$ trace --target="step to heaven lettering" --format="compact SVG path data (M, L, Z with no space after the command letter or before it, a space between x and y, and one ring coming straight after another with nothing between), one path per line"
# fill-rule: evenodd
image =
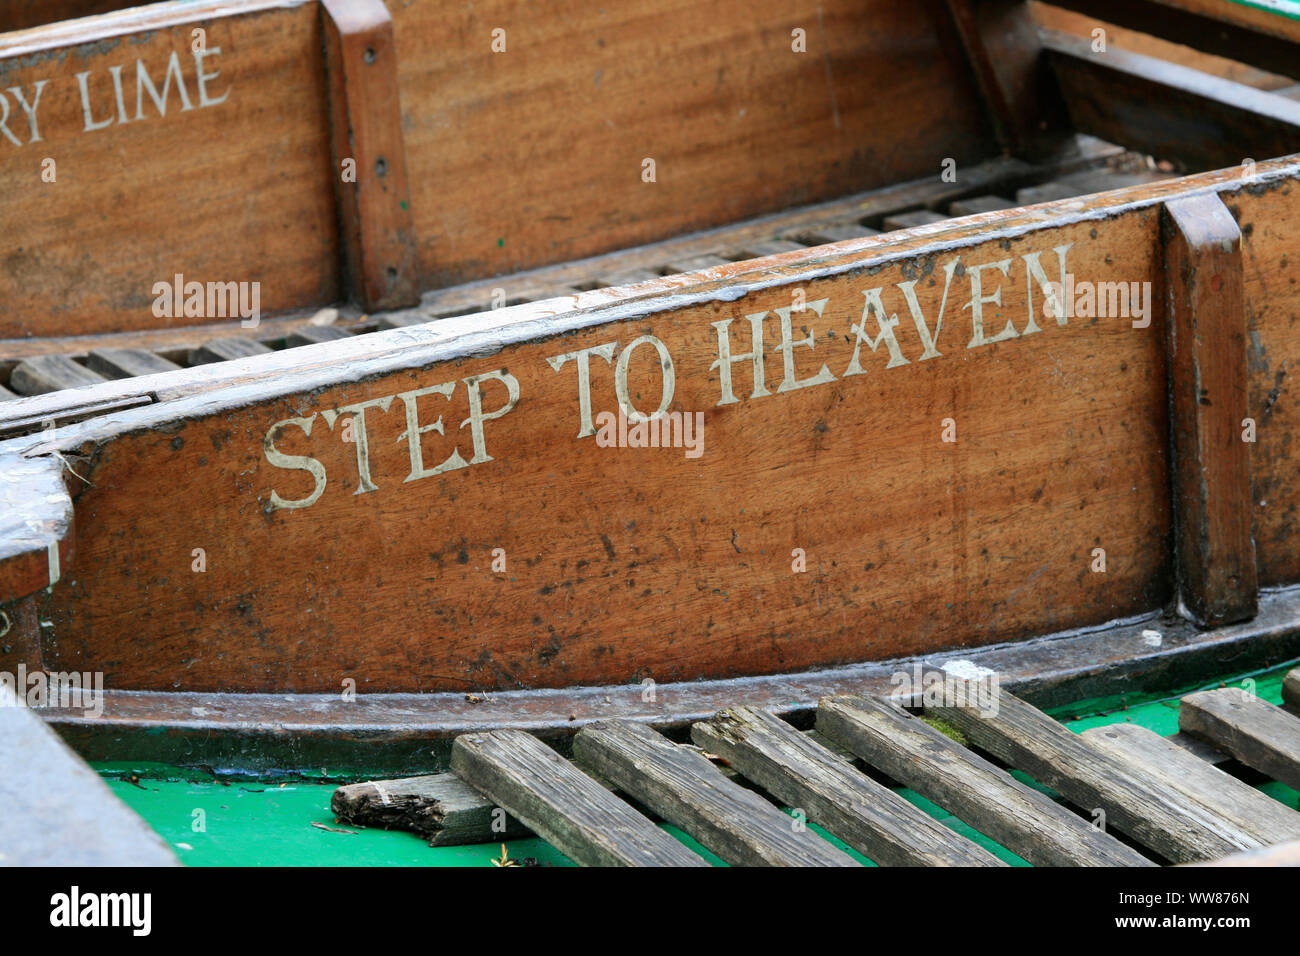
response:
M940 301L932 316L925 315L916 287L922 280L938 285L939 275L895 283L897 299L886 300L887 285L863 289L851 307L849 336L818 339L830 330L830 297L803 302L801 293L769 288L764 294L790 296L789 304L712 322L716 335L716 353L708 371L717 373L716 407L757 400L870 373L870 366L887 370L944 357L941 348L949 300L955 282L968 285L959 347L970 350L1043 332L1039 317L1065 327L1069 322L1061 291L1067 287L1069 243L1052 248L1059 280L1050 276L1037 251L1024 254L1015 270L1012 257L965 267L956 256L943 265ZM317 456L287 453L278 446L293 429L310 440L318 415L334 438L355 446L355 496L380 490L371 473L371 443L367 428L367 411L385 414L399 401L406 425L396 441L405 442L410 466L407 483L493 461L488 449L487 424L514 411L522 390L517 378L505 368L275 422L264 435L264 457L274 468L307 473L314 482L309 493L293 499L271 489L264 505L267 511L308 508L319 500L329 481L325 466ZM648 422L667 414L674 401L679 366L664 339L644 331L622 347L614 340L545 358L556 376L569 374L576 389L576 438L594 437L592 375L597 362L613 367L614 398L630 422ZM422 439L429 431L452 440L441 415L432 421L423 420L418 400L427 396L465 403L467 413L456 432L469 431L436 466L428 464ZM660 377L659 401L653 410L638 409L628 378L632 357L642 351L656 359ZM1023 277L1026 306L1023 325L1002 316L1004 284L1017 282ZM836 365L816 359L842 342L852 348ZM889 309L901 299L906 318ZM769 359L774 367L779 356L780 377L770 375ZM492 389L491 403L484 396L488 386Z

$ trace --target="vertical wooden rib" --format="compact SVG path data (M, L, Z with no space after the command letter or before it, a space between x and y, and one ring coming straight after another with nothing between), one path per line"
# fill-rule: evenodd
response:
M1065 109L1053 75L1043 59L1037 28L1024 0L948 0L948 4L982 94L988 106L1004 151L1021 158L1031 159L1051 155L1060 145L1064 127Z
M1176 544L1180 596L1187 609L1201 626L1216 626L1252 618L1257 610L1257 570L1252 530L1251 443L1243 439L1247 409L1246 319L1240 231L1233 217L1216 193L1175 200L1165 204L1165 255L1174 473Z
M419 292L415 270L416 256L397 80L396 50L391 19L382 0L322 0L325 47L332 126L333 171L338 195L346 280L351 296L369 310L417 305ZM341 166L347 158L355 161L355 182L344 182Z

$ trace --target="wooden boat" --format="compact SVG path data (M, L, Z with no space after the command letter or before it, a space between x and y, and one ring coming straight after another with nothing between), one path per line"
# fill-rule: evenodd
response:
M5 197L17 242L0 274L0 364L16 397L0 404L0 669L102 675L102 713L53 706L42 715L83 757L265 769L355 762L395 772L444 769L464 733L532 734L561 746L595 721L682 734L727 707L808 721L826 696L885 692L914 665L961 662L1042 708L1131 686L1151 692L1300 657L1300 601L1288 377L1295 336L1300 103L1287 95L1300 27L1237 5L1165 0L1103 6L1117 23L1201 48L1195 54L1154 37L1102 47L1066 13L1010 2L832 3L793 20L784 3L702 12L658 0L571 21L530 12L409 4L247 1L152 5L0 35L11 139L0 164L34 183Z

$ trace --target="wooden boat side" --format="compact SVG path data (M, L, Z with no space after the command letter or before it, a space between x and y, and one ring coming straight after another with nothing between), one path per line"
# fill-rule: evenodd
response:
M799 669L995 642L1145 613L1173 599L1161 203L1216 192L1243 223L1244 290L1268 354L1289 354L1291 299L1282 262L1296 212L1295 164L1261 163L1248 180L1229 170L1092 198L998 213L667 279L631 299L584 292L577 309L527 306L234 363L225 388L189 387L184 372L119 383L160 401L4 443L0 453L38 455L58 449L77 471L78 567L43 600L45 666L104 670L109 687L155 690L335 691L350 678L361 691L431 691L680 680ZM679 449L597 448L583 428L574 365L547 359L619 340L616 350L592 357L593 413L614 408L612 372L621 351L639 339L625 370L633 405L652 411L663 379L652 334L672 356L675 409L705 413L706 455L692 460ZM1153 283L1151 323L1047 319L1026 255L1054 276L1067 243L1067 268L1079 278ZM736 402L722 401L716 322L729 322L737 353L749 345L745 316L768 312L767 395L755 395L747 364L734 365ZM905 362L890 366L889 348L857 348L863 374L848 375L866 291L881 288ZM1261 582L1273 584L1291 559L1277 550L1287 511L1259 509ZM814 305L790 337L813 330L817 348L793 350L794 372L784 372L777 309L790 309L798 289ZM339 440L339 407L373 401L367 422L370 491L360 491L357 444ZM928 323L937 314L952 272L939 353L927 361L902 290L910 285ZM1286 435L1253 404L1260 427L1257 473L1284 467ZM972 335L972 289L970 270L986 276L1001 275L983 334ZM311 474L272 467L266 443L286 454L311 454L328 476L317 501ZM483 381L481 413L515 405L474 438L468 390ZM403 434L408 399L427 436L417 463ZM448 458L454 445L467 465L411 481L408 476ZM824 361L833 381L779 391L780 384L810 380ZM442 384L451 401L443 408L412 392ZM347 554L367 553L367 571L348 571ZM875 496L846 497L845 475ZM493 548L505 549L505 572L492 572ZM1106 571L1097 573L1095 548L1106 549ZM959 440L941 440L950 417ZM446 436L427 431L441 413Z

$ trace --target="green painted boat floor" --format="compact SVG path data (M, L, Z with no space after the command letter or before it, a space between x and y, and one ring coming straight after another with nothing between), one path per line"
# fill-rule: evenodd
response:
M164 765L95 764L114 792L138 813L173 847L184 864L195 866L492 866L502 855L501 844L432 848L410 833L357 828L337 824L328 806L340 776L355 779L374 778L364 770L328 773L328 780L314 781L306 777L217 779L209 772ZM1177 732L1178 698L1197 689L1220 686L1248 686L1265 701L1280 703L1282 677L1293 664L1188 688L1173 695L1094 699L1051 710L1050 714L1074 731L1126 721L1139 724L1167 737ZM903 797L1013 865L1026 866L1024 861L909 789L901 789ZM512 840L505 844L506 856L522 865L569 866L574 864L541 839ZM1300 793L1277 782L1265 782L1258 789L1293 808L1300 808ZM722 863L675 827L663 827L716 866ZM871 862L814 826L815 830L865 864ZM1021 781L1037 786L1032 780L1015 771Z

